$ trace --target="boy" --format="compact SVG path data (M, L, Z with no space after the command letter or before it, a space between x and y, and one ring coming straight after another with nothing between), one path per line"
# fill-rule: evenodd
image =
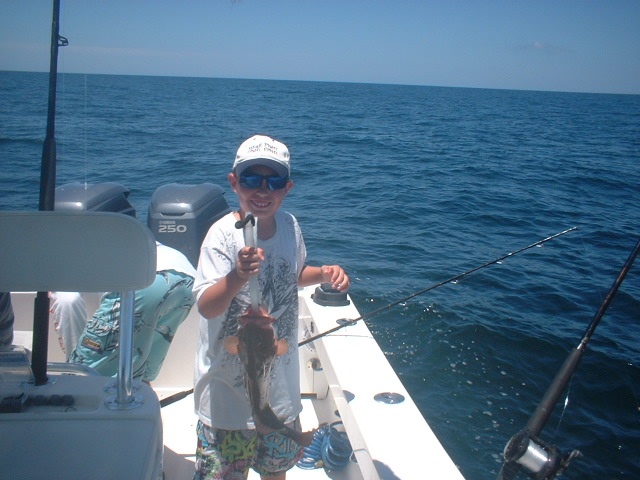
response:
M336 265L314 267L305 265L306 251L302 235L296 220L292 215L279 209L291 187L289 151L285 145L266 136L255 135L240 145L228 180L239 201L239 210L228 214L211 227L202 245L194 289L201 318L194 391L195 405L199 420L197 428L198 442L195 479L245 479L251 466L264 479L277 480L286 478L286 471L294 465L301 455L301 447L292 440L276 432L265 434L256 432L244 383L242 367L238 356L229 354L223 346L225 338L236 334L238 317L244 314L250 304L248 278L258 276L262 307L275 319L274 327L277 338L286 340L289 346L287 352L277 358L271 378L269 403L276 415L288 425L295 425L302 407L300 398L297 339L298 315L297 288L326 281L341 292L349 288L349 279L342 268ZM258 248L245 247L243 232L234 225L243 218L250 211L257 220Z

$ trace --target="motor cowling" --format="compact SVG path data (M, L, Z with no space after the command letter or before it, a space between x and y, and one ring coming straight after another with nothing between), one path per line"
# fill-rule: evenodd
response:
M136 213L135 209L128 200L130 190L122 185L114 182L108 182L93 184L88 184L76 182L63 185L56 188L54 209L57 211L66 211L77 212L90 211L122 213L136 218Z
M149 208L148 225L157 241L165 245L175 248L185 254L193 265L197 266L201 244L211 225L231 210L224 196L224 191L220 186L210 183L205 183L192 185L172 183L160 187L153 193Z

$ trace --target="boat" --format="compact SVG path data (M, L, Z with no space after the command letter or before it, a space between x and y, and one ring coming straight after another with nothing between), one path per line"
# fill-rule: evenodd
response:
M293 467L287 478L393 479L429 478L462 479L460 472L442 446L399 379L364 322L354 322L336 331L299 347L301 388L304 404L301 420L304 431L314 429L321 425L338 425L347 435L352 452L340 468L328 469L320 465L309 468ZM194 469L197 418L194 412L192 386L199 315L195 306L179 329L158 377L147 392L146 406L139 411L149 416L147 407L161 415L161 425L152 430L160 429L163 442L162 471L165 479L192 478ZM26 397L75 395L77 403L93 403L94 412L81 421L83 431L100 431L105 445L117 445L123 435L131 438L141 435L132 419L130 430L121 431L122 426L112 418L121 411L102 407L112 396L112 378L98 376L64 363L64 356L56 335L48 336L48 381L37 387L31 373L27 372L28 380L22 385ZM360 314L347 294L335 292L318 285L299 290L299 322L300 342L334 328L346 320L359 318ZM19 411L0 414L0 431L7 432L7 426L23 423L19 418L38 418L63 429L71 422L64 417L69 406L31 403ZM16 349L30 350L33 337L32 324L35 293L13 291L12 299L16 321L14 328ZM29 463L36 470L45 469L60 456L60 446L44 442L38 449L37 460ZM19 475L23 467L16 468L16 451L26 451L28 445L14 445L15 450L0 454L0 469ZM88 293L85 297L88 312L97 309L100 295ZM153 478L157 471L128 465L127 470L144 472L140 478ZM43 437L37 424L24 422L29 427L28 437ZM61 471L57 478L76 478L77 470ZM84 214L56 211L51 215L83 216ZM106 432L105 415L113 425L114 433ZM136 416L136 409L123 409L124 416ZM149 445L149 439L140 438L132 444ZM92 471L92 478L102 478L98 468ZM117 216L142 224L121 213L110 213ZM84 393L89 391L93 400L82 400ZM138 458L141 465L149 464L148 459ZM135 385L141 395L145 385ZM65 386L72 378L73 382L68 391ZM106 448L95 444L98 453ZM44 249L57 248L50 242ZM117 243L117 239L107 239L107 243ZM17 216L5 213L4 218ZM15 248L24 249L24 242ZM8 382L0 384L1 391Z
M208 227L228 209L220 187L212 184L192 185L165 185L157 190L150 202L149 226L135 220L127 206L128 189L117 184L65 185L55 188L55 86L57 47L65 43L58 33L59 0L54 1L48 123L43 155L40 211L0 212L0 291L10 291L15 316L13 345L0 351L0 441L0 472L9 479L35 478L46 473L48 478L71 479L79 478L176 479L193 478L197 423L192 393L199 315L195 306L175 336L158 378L150 385L132 381L131 366L133 291L150 284L155 272L155 240L177 248L195 263L201 240ZM304 406L300 419L304 430L318 429L321 448L305 453L304 461L288 472L287 479L425 479L455 480L464 479L395 373L364 321L347 293L334 292L322 284L299 289L300 380ZM49 332L47 291L84 291L88 313L97 309L101 291L122 291L123 310L120 333L120 360L116 378L100 376L90 368L66 363L56 335ZM248 478L260 478L252 471Z

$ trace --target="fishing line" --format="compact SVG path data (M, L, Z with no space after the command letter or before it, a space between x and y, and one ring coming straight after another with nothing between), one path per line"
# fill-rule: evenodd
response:
M551 438L557 438L558 433L566 412L568 408L570 401L571 390L572 384L572 379L567 386L566 395L563 404L562 410L553 434Z
M481 265L425 288L401 299L393 302L373 311L351 320L345 319L337 326L317 335L310 337L299 342L298 346L303 346L329 334L333 333L341 329L354 324L361 320L369 319L391 308L443 285L454 282L477 271L494 264L499 263L505 259L516 255L529 249L543 244L555 238L577 229L577 227L572 227L533 243L527 246L506 254L496 259L487 262Z
M84 114L84 120L83 124L84 128L84 167L84 176L85 192L88 187L89 164L88 157L88 101L87 103L88 96L87 73L84 76L84 96L83 100Z
M323 337L340 329L354 324L363 319L368 319L381 313L395 306L436 288L460 279L486 267L500 262L509 257L511 257L534 247L539 246L553 239L577 229L577 227L572 227L533 243L527 246L506 254L498 258L471 269L423 289L410 295L378 309L351 320L343 320L343 323L318 335L310 337L298 343L299 347ZM160 406L161 408L169 405L184 398L192 393L194 389L190 389L172 395L160 400ZM242 228L247 222L252 221L252 216L247 215L246 218L236 223L236 228Z

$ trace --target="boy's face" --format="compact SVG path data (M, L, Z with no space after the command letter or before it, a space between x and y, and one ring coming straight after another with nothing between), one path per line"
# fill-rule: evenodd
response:
M280 207L287 193L293 186L293 182L289 179L283 188L272 190L268 188L266 180L262 180L260 187L255 189L248 188L241 185L239 176L232 172L228 176L229 183L239 199L240 208L243 213L250 212L259 219L272 218ZM277 174L272 168L262 165L254 165L243 172L243 175L277 176Z

